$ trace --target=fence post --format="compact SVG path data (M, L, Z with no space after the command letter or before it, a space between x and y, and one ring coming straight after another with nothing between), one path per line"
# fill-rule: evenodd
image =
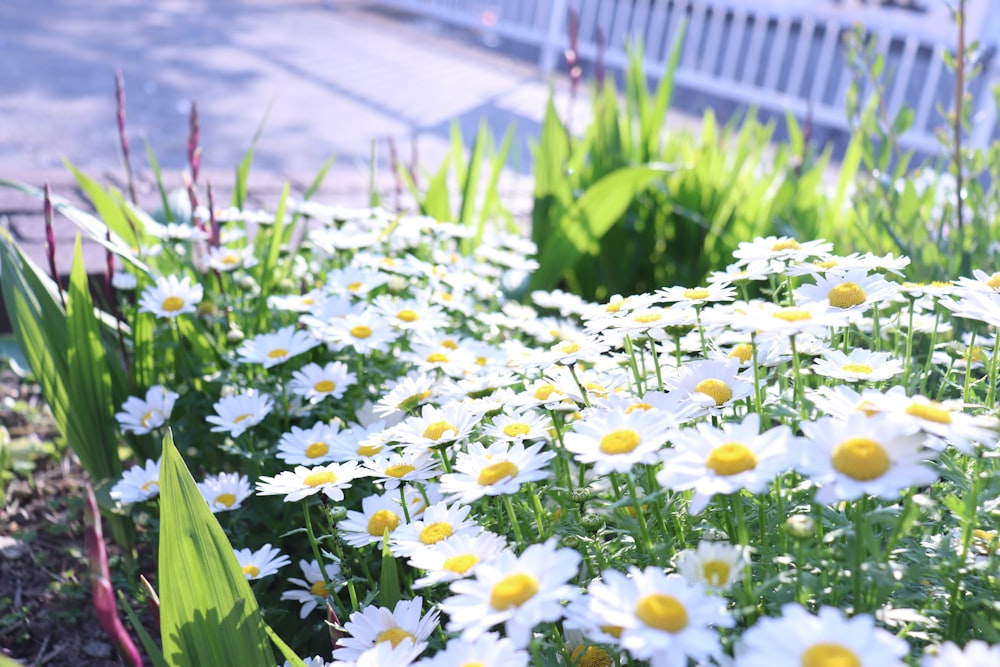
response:
M539 65L541 71L544 76L551 74L555 67L557 55L562 52L563 40L563 28L568 8L568 0L553 0L550 12L545 38L541 46Z
M984 149L988 148L993 138L998 113L997 106L992 90L995 85L1000 85L1000 40L997 35L1000 28L1000 8L996 2L990 1L986 7L980 32L980 48L987 56L980 75L983 79L973 111L972 118L973 129L970 138L971 147Z

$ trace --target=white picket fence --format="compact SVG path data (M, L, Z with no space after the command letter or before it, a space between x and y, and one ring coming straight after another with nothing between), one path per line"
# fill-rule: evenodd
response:
M859 21L886 61L888 112L892 118L905 103L915 111L913 127L899 139L904 146L933 154L939 147L934 131L943 123L938 108L952 109L954 77L944 64L943 54L955 51L958 32L950 10L944 0L914 0L891 3L865 0L372 0L377 4L426 16L540 48L539 65L545 73L551 72L567 46L567 12L574 10L579 21L578 52L583 59L595 59L603 49L603 59L610 67L625 67L627 44L640 38L644 44L647 73L660 73L683 22L687 24L675 79L677 86L773 112L790 112L817 125L838 129L848 128L844 101L851 74L845 60L844 35ZM985 55L983 75L977 80L970 144L988 146L996 133L997 111L990 88L1000 81L997 48L1000 44L1000 0L966 0L966 43L978 42Z

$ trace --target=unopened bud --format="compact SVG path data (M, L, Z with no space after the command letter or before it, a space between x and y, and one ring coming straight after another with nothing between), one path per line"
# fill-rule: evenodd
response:
M794 539L801 540L809 539L815 535L815 522L810 516L803 514L795 514L787 518L785 523L785 527L788 532Z
M603 517L597 514L591 513L586 513L581 519L582 526L587 530L594 533L604 527L605 521Z

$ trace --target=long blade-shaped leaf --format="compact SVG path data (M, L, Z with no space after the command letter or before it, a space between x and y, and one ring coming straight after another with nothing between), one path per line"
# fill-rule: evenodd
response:
M212 665L239 665L243 667L273 667L275 663L263 620L250 587L243 574L230 544L187 469L168 432L164 439L160 477L161 513L159 565L161 630L164 654L168 662L176 667Z

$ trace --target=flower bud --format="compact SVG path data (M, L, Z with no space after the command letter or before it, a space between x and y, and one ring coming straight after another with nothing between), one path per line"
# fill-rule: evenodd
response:
M815 522L810 516L803 514L795 514L787 518L785 524L785 528L792 537L797 540L804 540L815 536Z

